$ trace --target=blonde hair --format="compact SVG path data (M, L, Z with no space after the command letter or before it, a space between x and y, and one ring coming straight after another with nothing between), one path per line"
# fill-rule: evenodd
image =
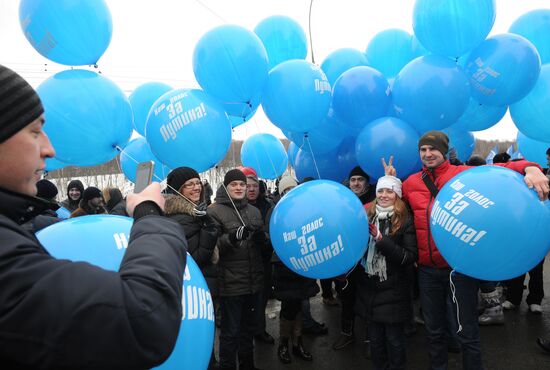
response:
M394 205L394 212L391 218L391 230L390 235L395 236L398 231L402 228L409 215L409 211L407 206L404 201L400 197L396 197ZM375 218L376 211L377 199L375 199L369 207L367 212L369 219Z

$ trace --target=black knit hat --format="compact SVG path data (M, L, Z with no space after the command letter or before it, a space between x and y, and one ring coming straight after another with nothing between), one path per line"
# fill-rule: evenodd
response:
M46 179L40 179L36 184L37 190L37 194L36 196L43 199L52 200L57 196L58 192L58 190L56 186L50 181Z
M84 190L82 198L85 202L98 197L102 198L102 192L96 187L89 187Z
M247 181L247 179L243 172L237 169L232 169L225 174L224 181L224 185L227 186L233 181L243 181L245 184Z
M5 141L38 118L44 113L44 109L38 95L32 87L19 74L4 66L0 65L0 143Z
M166 193L175 193L174 190L179 192L181 188L185 182L191 179L196 178L200 180L200 177L197 171L192 168L188 167L178 167L170 172L167 178L167 185L169 186Z
M440 131L433 130L428 132L421 136L418 143L418 148L424 145L428 145L432 146L439 151L445 156L447 155L449 147L449 140L448 136L444 133Z
M367 182L371 179L370 178L368 174L364 172L364 171L361 167L357 166L350 171L348 178L348 180L352 178L350 177L357 176L361 176L365 178Z

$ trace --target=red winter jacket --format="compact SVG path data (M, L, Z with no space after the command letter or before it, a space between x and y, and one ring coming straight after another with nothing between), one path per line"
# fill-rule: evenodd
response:
M407 178L402 187L403 197L409 204L413 212L416 231L418 250L418 264L421 265L442 268L448 267L448 264L440 253L432 237L429 226L429 217L433 204L434 198L421 177L424 171L430 177L439 190L451 179L456 175L472 167L464 165L458 166L451 165L448 160L433 170L433 172L424 167L421 171L412 175ZM503 164L497 164L523 174L526 167L533 166L540 168L538 164L522 160L524 161L516 161Z

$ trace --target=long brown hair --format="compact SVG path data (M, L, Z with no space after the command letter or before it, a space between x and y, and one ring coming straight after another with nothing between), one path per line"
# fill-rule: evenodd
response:
M396 196L394 207L394 213L391 219L391 230L390 235L395 236L397 232L401 229L408 218L409 213L407 205L404 202L400 197ZM376 212L377 198L371 204L367 212L370 221L375 217Z

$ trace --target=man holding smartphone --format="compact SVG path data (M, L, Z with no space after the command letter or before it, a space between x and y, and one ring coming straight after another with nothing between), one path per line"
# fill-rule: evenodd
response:
M36 197L36 183L44 172L46 158L54 157L55 152L43 129L45 123L42 104L37 94L25 80L10 69L0 65L0 287L0 362L4 368L33 369L112 369L146 369L159 365L170 355L177 337L182 314L181 306L183 275L186 259L186 241L179 224L162 216L164 203L158 183L152 184L140 193L128 195L127 210L134 218L129 245L118 272L107 271L86 263L77 263L53 258L30 232L23 229L20 225L48 207L48 203Z

